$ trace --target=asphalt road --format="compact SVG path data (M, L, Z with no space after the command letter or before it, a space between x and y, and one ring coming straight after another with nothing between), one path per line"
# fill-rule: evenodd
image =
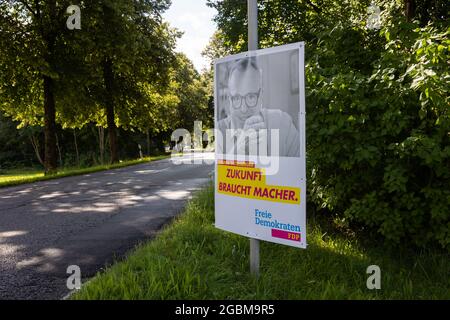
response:
M0 189L0 299L62 299L69 291L66 286L68 274L66 273L68 265L78 265L81 270L82 282L112 262L123 257L129 250L142 241L151 239L161 227L182 211L186 201L195 191L208 182L208 176L214 167L204 164L187 164L175 165L168 159L120 169Z

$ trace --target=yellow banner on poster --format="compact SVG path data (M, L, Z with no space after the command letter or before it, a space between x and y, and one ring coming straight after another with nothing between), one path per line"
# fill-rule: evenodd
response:
M218 191L219 193L238 197L276 202L292 204L300 204L300 188L281 186L275 186L267 185L264 170L262 169L246 166L218 164Z

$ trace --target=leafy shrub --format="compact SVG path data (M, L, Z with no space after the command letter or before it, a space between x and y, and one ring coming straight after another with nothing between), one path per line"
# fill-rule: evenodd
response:
M309 188L311 198L314 202L335 212L341 220L364 225L377 231L393 244L409 240L419 245L437 243L450 250L450 129L448 88L450 87L449 60L450 42L448 38L450 29L438 29L431 24L421 28L414 24L400 20L378 32L339 25L330 33L321 34L315 48L310 51L307 67L308 152L311 174ZM348 46L349 37L358 40Z

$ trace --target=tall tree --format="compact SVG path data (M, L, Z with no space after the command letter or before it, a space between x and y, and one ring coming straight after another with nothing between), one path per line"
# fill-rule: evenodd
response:
M96 103L103 106L108 130L111 162L117 162L119 158L117 138L117 125L128 127L133 120L133 114L138 113L135 109L141 108L147 96L145 90L145 83L157 84L161 86L167 85L169 68L174 59L173 51L178 33L172 30L162 22L161 13L170 6L170 0L148 0L144 1L120 0L99 0L86 3L86 13L83 18L87 31L85 40L87 44L85 55L88 56L91 81L88 89Z
M45 146L44 164L46 174L56 173L57 167L56 124L56 97L58 89L59 71L65 62L63 58L64 54L62 49L66 40L67 32L65 11L69 5L69 1L46 0L42 1L26 1L2 0L0 4L0 88L1 101L0 107L16 119L29 124L44 124Z
M208 101L207 86L204 79L197 71L191 61L183 54L177 54L177 62L175 66L173 78L176 84L175 89L180 100L177 106L175 115L172 120L173 124L173 129L180 128L184 128L190 130L194 127L194 121L201 121L206 125L211 125L213 113L208 111Z

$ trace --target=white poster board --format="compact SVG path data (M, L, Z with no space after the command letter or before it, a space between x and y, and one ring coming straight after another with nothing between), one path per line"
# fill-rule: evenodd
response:
M215 60L215 131L216 149L215 178L215 224L217 228L252 238L306 249L306 172L305 149L305 92L304 69L304 42L242 53Z

